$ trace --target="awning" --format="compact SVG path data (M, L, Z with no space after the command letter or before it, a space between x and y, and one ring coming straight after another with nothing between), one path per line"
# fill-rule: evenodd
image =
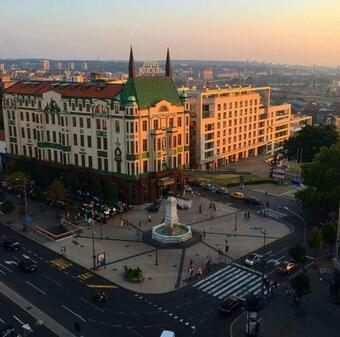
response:
M164 187L170 185L175 184L175 179L172 177L166 177L158 179L158 186L160 186Z

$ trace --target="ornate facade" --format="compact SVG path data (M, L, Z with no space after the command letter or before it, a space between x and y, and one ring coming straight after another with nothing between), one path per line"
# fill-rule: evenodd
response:
M185 96L179 97L171 76L171 67L169 54L167 55L166 76L155 76L145 77L136 75L133 53L131 48L129 67L129 80L124 84L111 84L103 82L82 84L59 82L43 82L19 81L5 90L3 102L7 152L11 157L24 157L37 162L41 165L58 167L63 175L67 175L71 172L77 181L76 188L92 188L99 189L110 186L116 192L118 197L135 204L157 199L165 191L179 192L183 189L183 168L189 164L189 105Z

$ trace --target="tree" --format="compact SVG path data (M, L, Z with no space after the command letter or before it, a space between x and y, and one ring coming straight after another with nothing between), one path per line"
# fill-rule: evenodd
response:
M299 273L298 275L291 279L291 286L293 289L297 298L301 301L302 301L303 296L307 295L311 293L311 289L309 277L308 273L304 271L304 272Z
M324 242L329 246L330 250L330 254L332 254L333 245L335 244L337 235L337 226L336 222L332 221L328 221L328 222L322 224L321 227L321 231Z
M312 231L308 242L311 248L313 248L315 255L315 257L322 247L323 243L323 237L321 229L317 227L314 227Z
M51 185L50 186L48 193L49 197L56 202L57 201L64 201L66 196L66 191L64 186L62 182L58 179L54 179Z
M292 137L287 140L284 145L284 151L288 158L302 159L302 162L311 162L316 154L320 151L322 147L329 147L333 144L336 143L339 138L337 131L335 126L331 125L327 125L325 126L306 126L298 132ZM299 156L297 156L299 151Z
M25 183L26 185L28 181L29 183L29 177L25 172L21 171L14 171L16 172L7 173L5 176L5 180L8 184L12 186L16 186L22 188Z
M306 249L302 246L300 244L296 244L298 245L292 246L289 250L289 255L293 258L296 263L304 262L306 257Z
M302 170L302 175L303 181L306 186L306 188L296 193L296 198L300 201L303 208L309 209L319 210L325 214L326 214L330 211L335 212L338 208L340 196L340 141L330 147L331 148L324 148L316 155L311 163L303 165Z

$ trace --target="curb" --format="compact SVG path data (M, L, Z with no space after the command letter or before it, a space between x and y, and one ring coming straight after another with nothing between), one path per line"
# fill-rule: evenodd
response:
M71 337L76 337L71 332L62 326L48 315L44 313L28 301L23 297L10 288L2 282L0 282L0 292L11 301L13 302L31 316L38 320L42 320L45 327L52 331L56 336Z

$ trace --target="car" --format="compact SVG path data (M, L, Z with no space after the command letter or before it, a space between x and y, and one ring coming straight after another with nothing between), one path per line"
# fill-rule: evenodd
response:
M285 261L279 266L278 271L283 274L288 274L296 270L297 268L297 264L295 262Z
M243 200L248 203L254 205L260 205L264 203L262 202L256 198L254 197L244 197Z
M185 185L184 188L185 192L192 192L193 190L191 186L187 185Z
M205 184L203 186L204 189L211 192L215 192L216 191L216 187L209 183Z
M13 239L6 239L2 241L1 244L7 251L14 251L14 252L19 250L20 248L20 243L17 241Z
M167 330L163 330L162 335L161 333L160 337L175 337L175 333L172 331Z
M221 304L219 309L220 313L224 314L225 315L230 315L240 308L242 305L244 301L243 299L237 296L230 296L226 298L225 298Z
M221 187L216 189L216 193L223 194L229 194L228 190L224 187Z
M244 194L240 192L233 192L229 195L233 198L241 200L244 199Z
M31 272L36 271L38 267L37 263L29 258L24 258L20 260L19 265L20 269L24 270L22 271Z
M258 254L254 254L256 253L249 255L245 260L245 264L250 265L248 266L253 266L257 264L261 261L261 256Z

